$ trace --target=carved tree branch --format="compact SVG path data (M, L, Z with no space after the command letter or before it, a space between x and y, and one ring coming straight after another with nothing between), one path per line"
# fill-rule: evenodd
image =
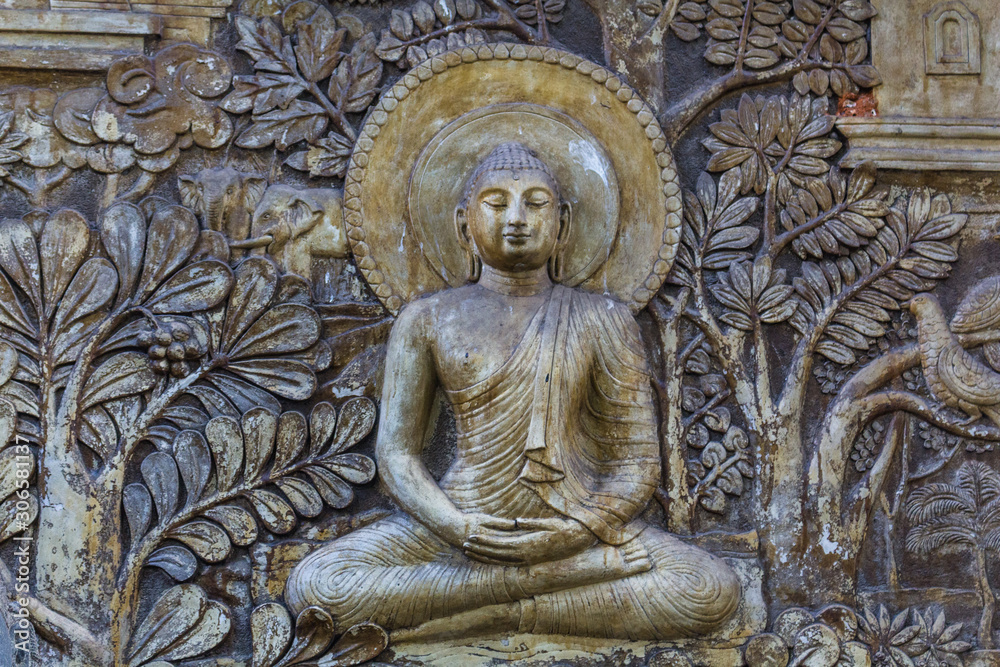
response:
M671 145L675 144L697 117L725 95L736 90L766 85L787 80L800 72L815 69L835 69L833 64L813 60L797 59L782 64L772 69L763 71L734 71L718 79L710 86L698 90L673 105L658 118Z
M681 435L685 429L682 412L679 404L685 360L685 354L676 355L680 340L680 323L691 294L690 289L686 288L669 305L663 293L658 294L649 307L650 314L657 328L659 348L662 352L663 371L661 379L657 382L661 425L660 432L661 444L662 480L666 493L657 497L667 514L668 528L673 532L688 534L692 531L691 520L693 500L687 486L687 465L683 455Z
M557 43L552 41L548 38L544 39L529 26L515 15L511 8L502 0L483 0L484 4L499 14L502 20L507 26L501 29L508 30L516 35L530 44L539 45L545 44L556 45Z
M861 430L875 418L893 412L907 412L954 435L973 439L1000 442L1000 428L993 425L967 423L950 410L921 396L897 390L888 390L872 393L908 369L921 363L918 345L913 343L885 354L866 366L844 385L831 405L824 420L809 467L809 496L816 498L821 521L835 520L842 521L842 492L849 458L848 453ZM975 334L959 336L960 343L966 348L1000 340L1000 331L988 331Z
M910 437L909 416L904 413L895 413L887 431L885 443L874 464L852 491L848 501L849 515L846 520L846 532L858 549L861 545L867 528L870 523L875 507L875 499L884 498L883 489L890 468L897 451L905 449ZM887 507L887 520L891 510Z
M669 142L673 145L696 118L711 105L728 93L741 88L748 88L787 80L802 71L821 68L832 69L836 68L835 64L809 59L809 53L821 37L823 32L837 10L839 3L833 3L827 10L796 58L769 70L749 72L742 69L742 61L738 60L737 67L708 87L694 92L672 106L659 119Z
M781 252L797 238L806 233L814 230L821 226L847 209L847 203L836 204L835 207L809 220L805 224L800 225L777 236L772 243L770 255L772 259L776 258Z

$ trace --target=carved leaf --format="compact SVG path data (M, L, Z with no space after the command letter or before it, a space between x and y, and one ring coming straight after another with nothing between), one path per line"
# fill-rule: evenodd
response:
M135 352L127 352L113 356L98 367L87 381L82 392L81 407L85 410L93 406L110 400L140 393L151 389L156 383L156 376L150 368L148 356Z
M200 432L192 430L186 430L179 433L174 443L174 456L186 490L186 506L190 506L201 498L210 475L212 459L208 445Z
M239 418L241 414L221 392L212 387L201 385L196 385L187 389L188 393L199 399L210 415L214 417L221 416L228 416L235 419Z
M164 524L173 516L177 509L179 492L179 479L177 467L173 458L168 454L161 452L154 452L146 457L141 464L142 475L151 495L156 508L159 523Z
M167 651L161 654L161 659L174 661L199 655L217 647L229 633L231 626L231 613L228 607L218 602L209 601L201 618L196 625L172 644Z
M314 103L296 99L284 109L279 108L253 117L253 124L239 136L235 144L242 148L257 149L273 145L280 151L285 151L291 145L305 140L311 143L316 142L322 135L328 124L328 116L322 107Z
M359 397L347 401L341 409L334 436L333 441L327 455L333 455L344 451L354 446L369 434L374 424L376 413L374 404L369 398Z
M316 343L320 334L320 320L315 311L308 307L296 304L280 304L265 312L232 347L229 354L231 359L237 360L264 355L275 355L303 350Z
M358 113L364 111L371 103L378 89L378 84L382 77L383 65L375 52L376 42L374 34L369 33L355 43L350 53L337 67L330 81L329 95L331 102L345 113Z
M345 28L337 29L335 19L325 7L319 7L308 22L300 23L297 32L298 43L295 48L299 69L308 81L317 82L330 76L343 55L339 52L347 32Z
M41 311L41 290L38 252L31 230L24 221L15 219L6 219L0 222L0 266L6 273L28 296L37 311Z
M371 661L388 647L388 633L378 625L371 623L364 623L350 627L335 643L331 650L321 658L317 664L321 667L349 667Z
M184 428L195 429L202 428L209 421L209 416L203 411L194 407L183 405L172 406L164 410L164 418L170 421L179 428Z
M718 514L724 513L725 509L725 496L721 489L715 486L710 486L704 490L704 494L699 501L702 507L708 511Z
M16 498L11 498L0 504L0 543L4 542L13 536L25 531L37 518L39 511L39 502L34 492L30 492L26 499ZM24 508L23 503L27 503L27 509Z
M208 606L207 596L201 588L192 584L183 584L169 589L159 598L146 618L135 631L129 656L129 667L138 667L161 654L176 640L194 627L202 617Z
M284 667L298 663L305 662L320 655L328 648L334 637L334 623L328 613L317 607L310 606L300 612L296 619L294 640L292 646L282 660L274 667Z
M281 414L278 420L277 444L273 468L273 474L277 474L285 469L299 457L305 448L308 437L305 417L301 413L290 411Z
M19 457L14 449L7 449L0 453L0 498L5 498L15 491L18 487L18 482L19 478L17 472L19 468L18 461ZM30 462L31 467L25 471L32 476L34 472L34 459L31 455ZM19 469L24 470L24 466Z
M275 438L277 430L277 420L272 412L264 408L255 408L245 413L241 422L245 440L245 455L246 461L244 473L245 480L249 483L255 482L260 476L275 447Z
M231 417L221 416L211 419L205 429L205 436L215 461L217 485L220 492L229 491L234 486L242 467L244 455L244 441L237 421Z
M227 296L233 282L232 273L227 265L219 261L207 260L186 266L165 281L146 303L147 308L154 313L161 314L176 313L180 314L207 310L216 306Z
M197 568L197 560L193 553L185 547L174 545L169 545L159 549L146 560L146 566L157 567L165 571L176 581L181 582L186 581L193 576Z
M166 536L179 541L192 549L200 558L210 563L217 563L223 561L229 554L231 550L231 542L226 532L218 525L212 522L198 519L167 532Z
M152 512L152 499L148 490L143 484L135 483L126 486L123 492L123 503L126 516L134 545L147 531L150 523Z
M330 132L327 136L319 140L307 150L295 153L286 160L285 164L300 171L308 171L311 177L343 177L353 148L353 143L346 137L335 132Z
M28 317L6 276L0 273L0 325L8 329L22 334L32 339L37 338L37 332Z
M229 371L273 393L290 400L306 400L316 391L316 379L312 369L305 363L290 359L266 359L232 362L227 367Z
M354 453L348 453L335 456L323 462L323 466L349 482L355 484L366 484L373 479L376 471L374 461L366 456Z
M280 412L281 408L280 402L267 392L238 378L224 374L214 373L207 376L207 380L214 385L235 409L231 416L236 417L256 407L263 407L274 413Z
M86 221L78 212L67 209L62 209L50 217L43 227L39 243L45 310L46 316L51 316L64 292L84 259L89 245L90 231Z
M272 602L258 606L252 612L250 621L253 651L253 667L272 667L285 652L291 641L293 632L292 619L284 606Z
M192 212L184 207L170 206L157 210L153 215L149 227L146 241L145 260L137 292L137 299L141 301L146 299L164 280L182 266L191 255L199 235L199 226Z
M240 114L250 111L259 116L276 108L287 109L290 103L306 90L307 84L298 77L285 74L263 72L256 75L234 77L234 89L220 103L220 107L231 113Z
M60 364L74 360L77 347L92 333L94 329L103 318L103 311L110 302L117 288L117 278L115 270L109 262L102 258L93 258L86 261L74 277L58 306L53 323L55 332L51 353Z
M286 74L295 74L294 64L295 60L290 43L283 43L281 32L273 20L267 18L257 21L243 15L236 15L235 23L241 39L236 48L245 52L255 61L254 65L255 69Z
M235 282L230 294L226 312L226 317L222 332L222 349L228 351L254 321L260 317L270 303L276 292L278 282L276 266L265 258L251 257L241 263L235 270Z
M311 466L304 469L305 471L315 485L320 494L329 505L337 510L348 506L353 500L355 494L349 484L332 472L320 466Z
M5 385L14 375L17 371L20 363L18 354L14 347L8 343L0 341L0 386ZM8 402L4 401L0 403L0 423L5 425L8 418L7 408L13 408ZM4 426L0 426L0 448L9 441L9 434L5 438L2 434L8 430Z
M256 541L258 536L256 520L243 508L232 505L223 505L207 510L203 515L217 522L225 528L234 543L239 546L248 546Z
M315 405L311 411L309 421L310 443L310 456L316 456L328 442L333 434L337 423L337 415L333 406L325 402L320 402Z
M247 495L254 509L265 526L272 532L276 534L285 534L294 529L296 522L294 511L285 501L276 494L265 490L254 490Z
M312 485L305 481L295 477L287 477L278 481L277 485L287 497L299 514L310 518L318 516L323 508L323 499Z

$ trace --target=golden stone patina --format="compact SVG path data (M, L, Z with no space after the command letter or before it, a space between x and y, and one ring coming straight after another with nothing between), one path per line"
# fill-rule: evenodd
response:
M384 486L404 511L336 541L309 556L291 573L285 597L297 611L313 604L327 610L345 628L369 620L391 630L395 641L516 631L629 639L666 639L691 636L714 629L735 610L740 588L736 577L720 560L636 519L656 488L660 467L650 376L638 330L627 308L615 300L560 284L574 218L551 169L523 143L505 143L494 149L467 179L455 215L458 240L472 261L472 285L445 290L405 306L389 339L376 452ZM419 460L434 394L439 388L446 393L457 422L458 454L439 484Z

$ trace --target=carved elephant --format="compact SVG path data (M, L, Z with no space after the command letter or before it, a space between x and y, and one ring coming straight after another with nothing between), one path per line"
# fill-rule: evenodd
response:
M197 212L203 228L223 233L232 242L244 241L250 236L251 216L267 185L266 180L258 175L243 173L231 167L206 168L194 175L180 175L178 184L183 204ZM238 259L245 254L244 250L235 247L232 251L232 259Z
M342 205L342 195L338 190L315 188L300 189L287 185L278 184L268 187L254 211L250 235L255 239L268 236L272 238L266 249L286 273L294 273L311 280L312 257L346 257L349 251Z

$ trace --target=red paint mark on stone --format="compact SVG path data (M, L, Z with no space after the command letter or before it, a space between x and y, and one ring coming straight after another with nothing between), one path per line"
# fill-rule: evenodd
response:
M871 92L850 94L838 99L837 112L839 116L852 117L873 117L878 116L877 102L874 96Z

